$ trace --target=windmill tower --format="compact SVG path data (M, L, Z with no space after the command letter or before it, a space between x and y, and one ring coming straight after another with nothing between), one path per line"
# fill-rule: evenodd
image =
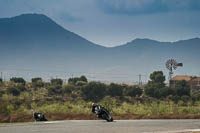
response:
M165 64L167 69L169 70L169 81L172 77L173 73L173 71L177 69L177 67L182 67L183 65L183 63L177 63L175 59L170 59L168 60L167 60L166 64Z

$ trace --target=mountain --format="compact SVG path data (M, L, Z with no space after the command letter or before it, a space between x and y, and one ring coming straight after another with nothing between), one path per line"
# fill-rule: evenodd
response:
M147 81L149 73L155 70L163 70L167 75L167 71L165 68L165 63L168 59L173 58L179 62L183 62L184 67L177 70L176 73L181 74L191 74L195 75L200 73L200 55L199 51L200 47L200 38L196 38L174 42L163 42L147 39L136 39L120 46L108 48L91 42L72 32L65 29L46 16L41 14L25 14L10 18L0 18L0 71L4 72L7 78L14 76L24 76L28 79L36 76L40 76L48 79L53 76L68 77L72 75L77 76L84 74L92 80L133 81L138 80L138 74L142 73Z
M83 62L83 59L90 58L92 61L94 57L90 55L97 53L97 55L105 49L105 47L95 44L79 36L78 35L67 30L57 24L52 20L45 15L37 14L25 14L11 18L4 18L0 19L0 48L1 46L0 52L0 56L4 58L0 59L3 60L9 65L12 65L12 67L16 67L33 68L31 67L38 68L36 67L45 69L50 66L52 70L57 69L56 67L66 67L66 69L70 68L74 68L74 64L78 65ZM48 64L48 66L45 65Z

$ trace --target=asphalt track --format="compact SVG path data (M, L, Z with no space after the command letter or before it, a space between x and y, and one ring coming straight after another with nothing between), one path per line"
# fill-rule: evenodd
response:
M171 132L192 131L200 131L200 120L117 120L113 122L108 122L100 120L69 120L67 121L54 121L42 122L22 123L18 123L10 124L0 123L0 133L145 133L149 132L153 133L157 132L166 133Z

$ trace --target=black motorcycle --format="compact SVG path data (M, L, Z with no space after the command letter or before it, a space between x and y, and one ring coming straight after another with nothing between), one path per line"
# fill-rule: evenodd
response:
M47 120L44 115L45 114L41 113L35 112L33 115L33 116L36 122L37 121L47 121Z
M113 119L108 110L107 111L104 107L100 106L98 106L95 108L95 112L98 118L101 118L107 121L108 122L112 122L113 120Z

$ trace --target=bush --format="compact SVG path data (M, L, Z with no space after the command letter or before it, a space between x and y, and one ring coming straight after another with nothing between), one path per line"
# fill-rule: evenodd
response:
M177 95L181 97L181 96L186 95L186 96L190 96L190 88L186 81L184 80L180 81L179 80L176 84L175 89Z
M97 101L101 100L103 98L105 94L106 89L106 85L102 83L98 82L91 82L85 86L81 89L84 97L86 100Z
M151 97L158 98L160 97L159 89L161 88L157 88L157 84L152 82L148 82L148 84L146 85L144 90L146 95Z
M122 96L123 94L123 86L118 84L112 83L108 86L108 87L107 91L108 95L113 96Z
M195 103L195 101L199 101L200 99L200 92L195 92L197 93L193 93L191 96L192 99Z
M88 82L86 77L84 76L82 76L80 77L69 78L68 80L68 83L76 85L77 82L80 81L87 83Z
M65 85L64 87L63 85L62 92L64 93L71 94L72 92L75 88L73 85Z
M0 79L0 83L4 82L3 81L1 77Z
M175 93L174 89L166 86L166 87L161 88L160 91L160 96L158 97L164 97L165 98L171 95L171 96L175 95Z
M20 90L15 87L10 87L7 89L8 93L12 94L14 96L19 96L20 94Z
M63 82L63 80L61 79L51 79L51 85L58 86L62 86Z
M16 88L21 92L22 92L26 91L26 87L23 85L17 85Z
M32 78L32 86L35 88L39 88L44 86L44 84L42 80L42 78Z
M32 78L32 83L39 81L42 81L42 78L38 77L36 78Z
M14 77L10 79L11 82L24 84L24 86L26 82L23 78L19 77Z
M19 96L21 92L27 91L26 90L26 89L24 85L19 85L15 86L12 86L8 87L7 92L8 90L8 93L12 94L14 96Z
M125 89L125 95L127 96L131 96L135 97L136 96L141 96L143 92L141 88L138 87L140 86L129 86L129 87Z
M77 81L75 85L78 86L83 86L87 84L87 82L81 81Z
M100 105L104 107L108 110L111 111L114 106L115 108L117 101L115 98L111 98L110 96L107 96L105 97L101 100Z
M59 86L51 86L49 87L48 88L48 94L52 95L56 94L60 94L61 92L61 87Z
M188 102L190 99L190 97L185 95L181 97L181 99L184 103L188 103Z

